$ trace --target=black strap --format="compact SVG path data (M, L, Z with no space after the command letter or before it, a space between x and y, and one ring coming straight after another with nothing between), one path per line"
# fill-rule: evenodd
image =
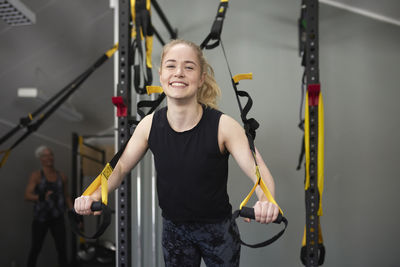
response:
M78 235L79 235L87 239L96 239L102 235L110 224L111 222L111 217L112 213L110 208L106 205L100 202L93 202L91 207L92 211L102 211L101 215L102 219L95 233L91 235L90 235L86 233L82 232L82 227L81 227L83 220L83 216L76 213L73 209L69 211L68 212L68 218L70 222L71 228L72 231Z
M143 100L138 102L137 107L137 111L140 117L143 118L147 115L152 113L161 103L164 99L166 95L164 94L166 93L162 93L154 100ZM149 110L145 113L143 109L145 108L149 108ZM135 123L136 124L139 122Z
M19 130L23 128L27 128L27 131L14 142L8 150L11 151L31 134L37 130L58 108L70 97L89 76L109 58L104 54L93 64L93 65L75 79L33 113L32 112L31 117L25 117L20 119L20 124L15 127L8 133L2 138L0 144L4 142L15 134ZM49 106L51 107L33 123L34 117ZM56 99L57 101L53 103Z
M200 48L203 49L212 49L218 46L220 42L221 38L221 35L226 12L228 7L228 1L223 2L221 1L218 7L218 10L210 32L203 42L201 43ZM214 41L214 43L210 43L210 41Z
M286 229L288 225L288 221L285 217L284 218L280 212L278 216L278 217L273 223L279 224L284 223L284 228L278 233L266 241L254 244L249 244L245 242L239 237L241 244L251 248L258 248L267 246L271 244L277 240L282 236ZM253 208L244 207L243 206L241 210L237 210L232 214L232 218L236 220L239 216L242 217L253 219L255 219L254 210Z
M255 148L254 141L259 124L254 118L247 119L247 115L253 104L252 98L250 96L246 91L241 91L237 89L238 82L234 81L233 77L226 54L221 38L222 27L226 11L228 7L228 1L224 2L220 2L218 9L217 15L215 19L210 33L202 43L200 46L201 49L211 49L217 47L220 43L226 63L231 79L234 92L236 97L240 112L241 119L243 123L249 146L252 152L254 161L257 167L257 162L255 156ZM257 248L266 246L274 242L281 237L287 228L288 222L286 218L280 213L277 220L273 223L279 223L283 222L285 226L283 230L271 238L263 242L252 245L241 240L241 243L246 246L253 248ZM235 219L240 216L254 219L254 209L245 207L241 207L243 208L234 212L232 216ZM243 108L239 97L246 97L247 99L246 105ZM216 41L211 44L208 43L212 40Z
M133 55L132 55L134 67L134 85L135 89L138 94L146 94L146 86L152 84L152 72L151 68L148 68L145 62L144 57L144 50L142 44L141 36L153 36L153 28L151 22L151 16L149 11L146 7L146 1L135 1L135 25L136 37L133 42L131 51L133 51ZM141 75L143 78L144 86L140 88L141 79ZM135 61L136 53L138 57L137 62ZM147 41L145 37L145 47Z

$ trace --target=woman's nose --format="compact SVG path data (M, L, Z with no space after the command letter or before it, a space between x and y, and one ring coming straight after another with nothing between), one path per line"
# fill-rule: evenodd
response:
M180 77L182 77L184 75L183 68L184 67L178 66L177 66L175 70L175 76Z

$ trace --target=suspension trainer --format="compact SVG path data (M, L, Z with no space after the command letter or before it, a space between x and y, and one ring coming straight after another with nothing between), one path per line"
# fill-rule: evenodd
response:
M302 141L301 151L297 168L299 171L305 154L305 187L306 223L303 236L301 252L301 261L305 266L310 267L318 266L323 264L325 256L325 246L324 248L320 220L320 216L322 216L322 198L324 182L324 123L323 102L319 77L319 58L318 11L318 0L302 0L301 13L298 23L299 29L299 55L302 56L302 65L304 69L301 88L302 92L302 96L300 108L300 117L299 128L304 131L304 137ZM303 98L305 97L305 103L304 120L302 116Z

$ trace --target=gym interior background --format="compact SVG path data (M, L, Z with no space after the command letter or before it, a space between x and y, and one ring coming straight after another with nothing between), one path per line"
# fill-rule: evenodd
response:
M325 105L325 187L321 223L326 251L325 266L400 266L398 247L400 216L398 210L400 180L398 174L400 159L399 81L400 73L400 1L374 1L320 1L319 15L320 79ZM276 185L276 198L289 221L289 228L280 240L268 247L259 249L242 248L241 266L302 266L299 257L305 221L304 194L304 170L296 171L302 133L298 128L301 93L301 81L303 70L298 52L298 33L297 22L300 12L300 1L284 0L264 0L238 1L232 0L225 20L222 37L232 71L236 73L253 72L253 81L242 81L241 86L253 96L254 104L250 116L255 117L261 125L257 132L256 144L273 174ZM23 0L36 15L36 24L12 28L0 19L0 135L4 134L17 124L19 119L39 106L38 102L17 97L18 88L37 87L43 95L51 96L81 73L114 44L115 38L113 1L103 0ZM115 110L111 102L115 86L113 60L109 60L94 73L69 100L66 106L83 116L78 120L57 112L35 133L12 151L7 162L0 170L0 194L2 214L0 224L0 266L24 266L29 251L32 204L23 200L24 191L30 172L40 167L32 151L42 143L52 147L55 153L56 167L71 177L71 132L86 134L113 134ZM200 43L209 32L219 1L209 0L198 1L160 0L158 2L172 25L177 28L179 37ZM221 49L217 48L204 53L214 68L217 80L223 91L219 109L240 121L239 114ZM230 165L229 189L232 206L236 209L252 185L233 161ZM258 241L276 232L279 226L269 227L239 223L243 239ZM39 258L39 266L52 266L56 264L56 252L49 234ZM155 85L159 84L157 72L161 46L155 38L153 53ZM150 249L147 240L143 240L143 266L149 266ZM168 36L164 27L153 11L153 24L162 35ZM149 210L149 192L144 191L142 205L144 211ZM102 237L113 241L115 234L112 225ZM94 141L105 147L113 146L113 139ZM150 230L144 216L144 236L148 235ZM157 265L163 266L161 252L158 248ZM331 3L343 4L351 8L346 10ZM382 18L392 19L385 22Z

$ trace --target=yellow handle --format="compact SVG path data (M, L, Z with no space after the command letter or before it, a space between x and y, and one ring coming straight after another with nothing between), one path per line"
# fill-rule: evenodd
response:
M247 73L243 74L238 74L234 76L233 77L234 82L237 83L241 80L246 79L251 80L253 76L252 77L252 73Z
M146 86L147 94L150 95L154 93L163 93L163 90L161 86Z

